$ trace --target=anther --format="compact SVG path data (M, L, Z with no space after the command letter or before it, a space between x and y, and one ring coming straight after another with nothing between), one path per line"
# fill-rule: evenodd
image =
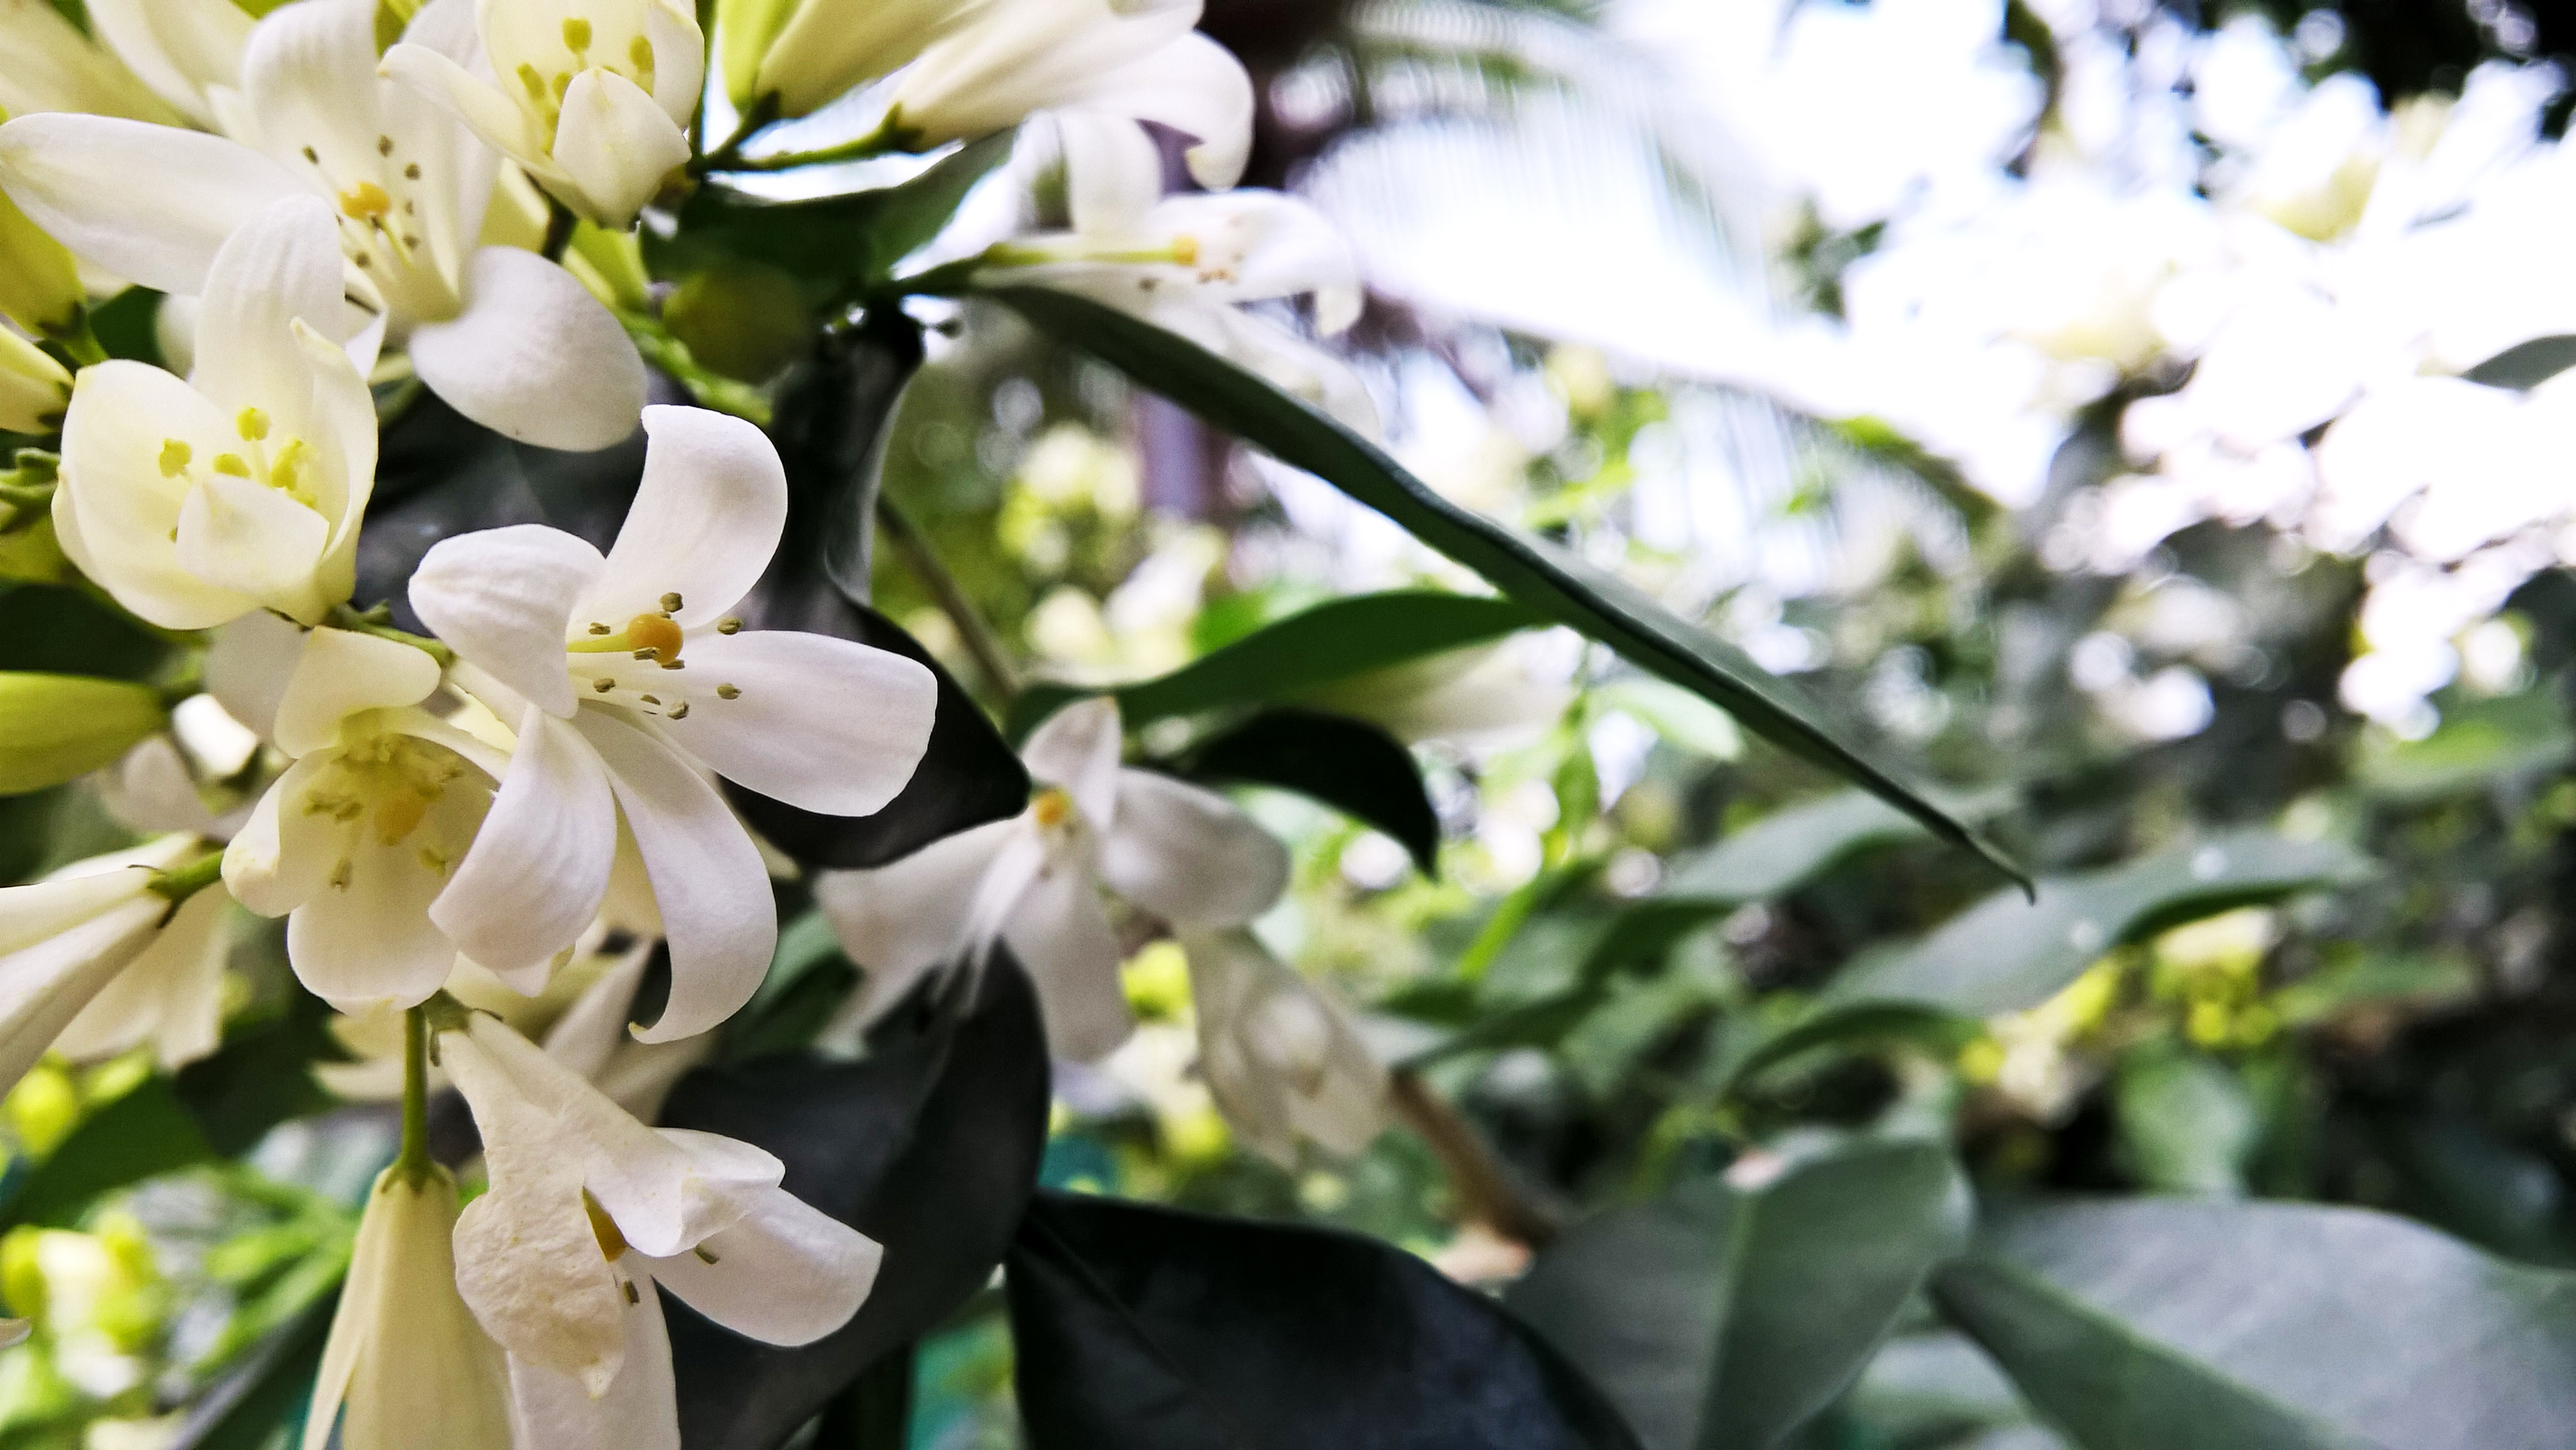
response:
M668 710L666 718L673 721L681 720L687 717L690 707L688 702L682 701L675 704Z
M659 604L664 612L675 612L683 608L683 596L677 592L667 592L660 596Z
M157 460L160 472L165 478L177 476L185 470L192 458L192 448L187 442L175 439L165 439Z
M345 890L350 886L353 876L353 862L347 858L341 858L334 866L328 879L328 884L333 888Z
M267 437L270 425L268 417L257 407L244 407L236 417L236 426L239 436L247 441L261 441Z
M720 620L717 625L718 634L729 636L738 633L743 626L743 622L739 617L729 616Z
M587 632L594 636L603 636L612 632L608 624L597 622L592 622L587 625Z
M649 693L640 694L639 698L642 703L659 706L662 702L656 696Z
M658 649L653 646L646 646L633 651L633 658L639 661L652 661L658 659Z
M385 216L392 210L392 201L388 193L372 181L360 181L355 187L339 196L342 213L353 220L368 221Z
M639 1293L633 1281L623 1281L622 1286L625 1297L630 1306L640 1304L640 1298Z
M516 69L515 74L532 98L543 99L546 92L545 80L532 64L523 61Z
M593 39L593 27L586 18L574 17L565 19L561 26L561 34L567 48L577 56L587 51Z
M729 683L720 683L715 691L720 699L731 700L738 698L741 692L737 686Z
M310 164L319 165L318 153L314 147L308 145L302 149L302 155Z
M410 163L405 166L403 174L406 179L416 181L422 179L422 167L417 163ZM405 209L409 210L408 203Z
M650 40L639 34L630 43L628 57L634 68L648 78L655 71L655 55Z
M592 687L596 693L608 693L616 687L613 679L608 677L598 677L593 679Z
M693 1247L692 1252L699 1260L708 1265L713 1266L720 1262L719 1257L701 1245Z
M380 135L377 142L377 146L380 156L390 156L395 148L395 143L389 135Z
M214 472L247 479L252 476L248 464L238 454L224 453L216 456L212 461L211 466Z

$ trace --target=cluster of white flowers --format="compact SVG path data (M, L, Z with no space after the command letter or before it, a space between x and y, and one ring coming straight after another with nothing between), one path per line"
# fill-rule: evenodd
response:
M755 1340L800 1345L843 1325L870 1291L880 1247L781 1190L779 1160L733 1139L650 1127L639 1117L763 981L779 935L768 859L717 787L719 779L813 813L872 815L902 791L929 745L938 687L915 661L833 637L746 628L742 611L787 527L788 485L776 448L751 422L694 407L656 406L616 299L558 259L577 226L616 237L714 170L782 170L794 157L743 155L761 127L864 90L884 103L860 149L924 151L1045 117L1071 196L1071 228L1015 235L976 254L975 284L1065 287L1138 312L1364 419L1366 398L1337 363L1241 304L1312 294L1325 331L1357 314L1356 271L1337 235L1297 201L1231 187L1250 149L1251 87L1238 62L1196 32L1197 0L1137 7L1100 0L724 0L713 64L743 131L715 145L700 134L710 50L692 8L669 0L293 0L256 21L226 0L97 0L78 29L40 0L0 2L0 429L61 436L49 523L67 561L129 613L167 632L204 632L206 686L239 745L155 735L109 777L173 835L0 894L0 1088L51 1050L96 1057L152 1041L171 1064L212 1051L221 1015L225 902L285 921L290 966L361 1044L403 1031L410 1101L437 1071L472 1107L491 1187L460 1213L455 1180L407 1144L369 1202L304 1444L675 1447L674 1383L656 1285ZM1009 945L1035 978L1056 1050L1095 1059L1129 1030L1103 885L1185 934L1208 979L1208 1073L1265 1151L1364 1141L1383 1079L1336 1008L1238 933L1285 888L1285 851L1221 797L1121 765L1118 713L1104 701L1062 711L1028 746L1043 790L1022 815L815 887L869 981L838 1029L852 1039L924 972ZM424 637L350 604L378 454L377 387L410 380L512 440L585 451L647 434L642 484L610 550L538 524L459 534L432 547L406 589ZM101 355L86 310L109 277L160 290L164 368ZM546 993L612 936L641 938L539 1046L479 1004ZM187 787L210 747L259 790L220 820ZM666 1005L628 1044L619 1035L656 937L670 964ZM1210 193L1166 199L1150 121L1189 136L1188 170ZM350 1091L389 1091L374 1068L349 1068Z

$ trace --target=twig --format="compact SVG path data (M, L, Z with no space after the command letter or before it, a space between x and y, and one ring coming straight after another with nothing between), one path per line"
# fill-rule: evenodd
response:
M880 492L874 505L881 531L957 631L962 641L993 688L1006 699L1018 694L1018 679L992 630L958 582L937 557L920 531L891 501Z
M1527 1198L1477 1130L1413 1069L1397 1069L1391 1076L1390 1103L1404 1123L1432 1149L1447 1173L1460 1217L1533 1249L1547 1246L1563 1229L1558 1215Z

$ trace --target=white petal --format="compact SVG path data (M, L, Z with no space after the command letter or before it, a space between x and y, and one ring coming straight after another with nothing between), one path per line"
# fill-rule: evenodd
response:
M219 117L212 92L232 83L240 73L244 46L254 27L251 15L224 0L101 0L88 11L91 25L100 39L160 97L201 126L215 126Z
M1162 158L1152 138L1135 121L1113 112L1069 109L1054 114L1064 159L1070 217L1076 234L1109 242L1142 237L1146 219L1163 194Z
M462 1450L510 1450L507 1375L501 1352L481 1330L456 1292L452 1234L458 1216L456 1186L442 1170L413 1185L389 1170L378 1178L361 1219L346 1286L332 1324L300 1450L326 1450L343 1401L348 1409L337 1440L347 1450L407 1450L434 1445Z
M1116 824L1102 836L1099 861L1102 878L1120 895L1170 922L1209 926L1235 926L1249 922L1276 902L1286 887L1291 863L1285 847L1227 800L1207 790L1152 772L1124 769L1119 772Z
M878 811L904 788L925 752L937 707L936 679L927 668L900 655L828 636L788 631L755 631L726 636L710 632L689 641L682 655L692 678L693 707L684 719L663 722L665 734L719 774L743 786L804 809L853 817ZM733 684L740 692L731 700L704 693L709 683Z
M1097 1061L1122 1043L1134 1027L1120 980L1118 944L1090 876L1066 862L1052 862L1020 898L1002 935L1035 983L1053 1055L1076 1062Z
M636 1032L639 1042L663 1042L696 1035L718 1025L751 998L764 976L776 945L776 915L766 867L744 828L716 791L675 750L640 726L605 709L584 709L573 723L602 759L652 883L671 953L671 986L666 1009L655 1023Z
M760 429L744 420L703 409L663 405L641 410L649 441L643 477L598 581L576 606L577 618L621 628L633 615L661 609L664 594L678 592L683 602L672 618L686 631L713 624L743 598L766 569L783 533L789 495L777 449Z
M546 1032L543 1042L545 1052L576 1074L595 1081L619 1046L629 1042L627 1026L637 988L654 955L655 941L639 940L612 968L583 991Z
M962 954L965 930L978 884L1007 840L1028 831L1026 818L988 823L941 839L881 868L821 873L814 878L814 897L845 953L866 972L860 987L843 1005L823 1034L826 1041L852 1041L902 998L924 971Z
M336 741L341 721L358 711L417 704L438 687L441 668L426 651L393 640L334 628L317 628L305 636L299 660L277 707L274 740L287 754L300 756Z
M1077 701L1056 712L1035 729L1020 752L1032 775L1043 782L1066 790L1093 830L1106 831L1114 824L1118 797L1119 761L1122 743L1120 718L1115 698L1104 695Z
M689 160L689 144L681 128L645 92L615 72L594 68L576 74L563 100L552 154L554 163L579 194L564 200L610 229L624 229L674 170Z
M209 476L183 500L177 527L176 558L181 568L208 584L270 605L309 623L319 618L324 607L311 584L330 540L331 524L320 514L278 489L220 472Z
M637 1283L638 1302L627 1307L621 1321L624 1349L620 1373L595 1399L580 1382L512 1356L509 1365L518 1445L549 1450L680 1450L675 1393L664 1314L649 1281Z
M344 858L343 882L324 886L290 914L287 945L290 964L304 986L342 1012L358 1012L381 1002L407 1008L427 999L445 984L454 967L458 949L430 919L429 910L445 883L437 872L424 867L408 845L378 846L373 841Z
M646 395L646 372L622 326L580 283L555 263L517 248L486 247L473 254L464 282L465 310L454 319L414 328L406 345L423 384L462 414L518 441L554 449L589 451L610 447L633 432Z
M440 640L538 707L559 718L569 718L577 708L564 648L575 602L601 573L603 561L595 548L572 535L539 525L515 525L447 538L430 548L408 583L408 596L414 610Z
M203 292L212 261L227 238L276 200L310 193L300 180L261 154L232 141L179 128L111 117L50 113L20 117L0 126L0 183L23 211L78 256L140 285L187 296Z
M489 145L534 170L551 171L542 137L535 131L532 118L493 85L477 77L455 59L428 45L404 42L388 49L380 63L380 73L405 85L447 111Z
M267 789L225 851L222 869L226 885L236 899L252 911L269 917L284 916L324 890L334 859L327 834L303 807L304 795L315 779L333 767L337 753L326 751L305 756L294 763Z
M311 356L296 343L291 324L300 320L319 333L334 334L343 312L342 253L330 210L320 198L305 193L275 202L242 226L224 244L207 274L198 316L195 368L189 381L227 414L252 405L274 412L303 399L309 388ZM279 418L289 431L301 431L298 420Z
M77 1062L98 1061L151 1041L157 1045L156 1060L167 1071L211 1054L219 1044L225 966L230 946L226 891L207 889L187 897L149 947L122 969L61 1033L51 1049Z
M245 615L215 632L202 667L205 687L232 717L262 737L274 739L278 707L302 654L304 631L292 623L263 611Z
M697 21L694 6L674 0L643 0L645 35L656 59L653 99L675 126L685 130L698 110L704 78L706 38Z
M28 885L0 888L0 957L32 947L138 898L149 883L147 871L122 868L65 875Z
M281 7L253 35L241 63L241 83L258 143L292 170L302 160L317 189L350 188L377 175L382 159L376 152L377 138L388 134L377 73L376 12L367 0L308 0L292 8ZM308 147L315 160L303 159Z
M89 1002L127 965L149 947L168 906L156 896L128 902L46 940L0 958L0 1093L15 1085Z
M1210 37L1193 31L1130 63L1099 74L1087 90L1091 103L1115 108L1136 117L1161 123L1198 141L1184 156L1193 179L1210 190L1225 190L1239 180L1249 155L1254 108L1253 88L1241 62Z
M617 841L615 804L602 762L578 732L532 705L520 723L517 749L472 846L428 914L468 958L507 973L542 964L573 943L590 924L605 894Z
M204 460L236 442L228 419L180 379L140 363L115 359L80 370L64 429L62 481L54 496L53 520L67 556L128 609L165 629L201 629L227 623L255 607L250 596L204 581L180 566L171 539L190 488L186 478L165 478L155 460L167 441L175 438Z
M652 1275L690 1306L722 1326L765 1344L789 1346L811 1343L844 1325L867 1298L884 1254L879 1244L778 1188L758 1193L750 1214L688 1252L650 1261Z

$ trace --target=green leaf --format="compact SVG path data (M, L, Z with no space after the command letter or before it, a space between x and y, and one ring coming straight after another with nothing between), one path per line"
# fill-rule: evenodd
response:
M300 1432L339 1297L336 1291L324 1294L256 1354L248 1364L219 1383L194 1405L175 1442L175 1450L266 1450L283 1432L290 1446Z
M1891 1043L1909 1044L1945 1058L1953 1055L1983 1032L1976 1020L1909 1003L1858 1002L1824 1008L1769 1032L1746 1037L1709 1076L1730 1094L1761 1072L1827 1046L1848 1048Z
M2133 1053L2122 1065L2114 1085L2113 1101L2120 1143L2131 1170L2146 1187L2160 1191L2234 1196L2244 1192L2244 1169L2256 1145L2261 1125L2256 1107L2242 1079L2219 1062L2177 1050Z
M1917 943L1854 963L1826 989L1827 1003L1908 1001L1976 1017L2024 1009L2050 998L2113 947L2201 917L2356 879L2368 863L2340 843L2295 841L2264 831L2243 831L2180 846L2108 870L2042 879L2033 902L2009 892L1994 894Z
M1502 593L1542 616L1608 644L1633 663L1717 703L1746 728L1877 793L1943 837L1972 848L2016 881L2024 874L1971 829L1839 735L1804 696L1707 632L1678 618L1637 588L1548 541L1519 532L1450 502L1414 478L1380 450L1306 404L1187 340L1086 298L1035 288L1006 288L992 293L1054 339L1091 353L1201 417L1332 483L1494 584Z
M1425 876L1436 877L1441 824L1427 794L1420 766L1406 747L1376 725L1310 710L1271 709L1192 749L1180 766L1180 773L1202 781L1263 785L1298 792L1378 829L1402 844Z
M642 233L646 259L655 276L674 279L726 260L756 261L828 287L872 284L886 279L895 265L937 235L974 184L1009 155L1013 134L1006 132L962 147L901 184L816 198L773 200L715 183L702 184L681 207L671 234Z
M2576 365L2576 336L2548 335L2520 342L2468 369L2462 376L2468 381L2493 387L2527 390Z
M2373 1446L2386 1450L2548 1450L2566 1445L2576 1408L2576 1275L2511 1265L2409 1221L2355 1209L2274 1203L2133 1200L2047 1204L2000 1215L1976 1254L1937 1273L1933 1294L1946 1317L1982 1343L2042 1411L2087 1450L2191 1446L2292 1450Z
M1699 695L1657 678L1630 678L1611 682L1594 690L1592 699L1598 707L1624 712L1655 731L1665 742L1719 761L1732 761L1742 753L1742 736L1731 717Z
M2425 802L2484 788L2492 782L2557 769L2576 751L2576 732L2571 732L2558 689L2540 687L2502 698L2464 702L2445 710L2441 726L2425 739L2399 742L2380 734L2365 736L2355 761L2355 775L2374 796L2402 803Z
M214 1160L215 1154L194 1117L182 1103L166 1078L150 1078L85 1119L22 1183L1 1212L8 1222L68 1227L102 1194L157 1174Z
M1544 622L1510 600L1425 590L1408 590L1338 598L1281 619L1160 677L1111 688L1126 727L1227 706L1280 702L1351 676L1490 641ZM1025 688L1013 702L1006 727L1012 739L1020 739L1057 708L1098 691L1040 681Z
M1577 1226L1538 1260L1505 1299L1608 1393L1651 1450L1763 1450L1832 1401L1867 1362L1927 1273L1964 1246L1971 1210L1968 1192L1946 1148L1923 1142L1879 1141L1851 1146L1760 1178L1746 1159L1726 1175L1687 1183L1644 1205L1611 1211Z
M1693 899L1724 907L1775 898L1797 888L1860 851L1925 835L1918 820L1863 790L1848 790L1779 810L1707 848L1675 859L1654 895L1657 900Z

